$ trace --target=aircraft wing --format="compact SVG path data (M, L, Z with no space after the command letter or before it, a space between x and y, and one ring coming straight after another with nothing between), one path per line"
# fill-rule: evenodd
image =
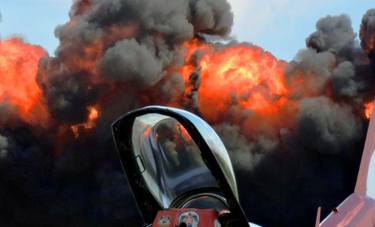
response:
M346 226L361 227L375 227L375 157L374 153L375 147L375 114L372 114L368 130L361 162L354 193L347 198L335 209L331 213L323 222L315 226L326 227ZM319 210L317 219L318 221L320 217Z

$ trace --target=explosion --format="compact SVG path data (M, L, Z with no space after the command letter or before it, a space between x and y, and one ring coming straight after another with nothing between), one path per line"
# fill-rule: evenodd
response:
M25 121L31 124L45 124L48 119L48 113L44 104L41 90L37 84L36 79L38 68L39 59L47 54L41 47L30 45L25 43L19 38L11 38L6 40L0 41L0 74L1 78L0 87L0 104L8 104L15 112L18 115Z
M373 108L372 101L375 95L374 10L369 10L363 18L360 33L360 45L348 16L327 16L318 21L315 32L307 38L305 46L290 63L280 60L260 47L247 43L230 42L224 43L221 38L228 40L234 17L226 0L143 0L103 1L75 0L68 23L57 27L55 33L60 42L54 56L49 56L42 48L25 43L19 38L0 40L0 182L6 182L0 189L0 202L6 216L0 216L0 223L9 226L39 225L59 226L98 226L139 225L139 217L136 212L120 166L114 150L109 126L115 118L128 111L147 105L173 105L196 113L213 125L228 149L237 172L241 199L250 221L266 226L311 226L314 221L317 207L322 206L322 214L326 215L353 190L369 117ZM268 216L270 208L274 211L272 217Z
M269 53L258 47L247 44L240 44L216 49L205 44L197 48L196 43L196 39L193 42L185 45L188 53L199 51L201 54L201 59L195 68L191 65L185 65L182 69L182 75L186 83L188 83L188 79L195 69L200 75L200 81L198 96L198 108L203 116L212 123L221 122L222 114L227 112L233 104L244 111L248 111L264 119L270 119L267 123L273 125L269 127L276 127L281 115L286 109L288 90L285 84L285 80L284 69L287 63L277 59ZM191 54L187 54L188 59L191 58Z

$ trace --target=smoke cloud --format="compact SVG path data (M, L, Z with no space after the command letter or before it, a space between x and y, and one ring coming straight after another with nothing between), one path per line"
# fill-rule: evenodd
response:
M2 136L1 134L0 137L0 158L2 158L6 157L8 151L7 150L8 146L8 142L7 138Z
M310 226L314 224L317 207L322 206L324 217L353 191L368 121L365 107L375 96L374 82L375 10L370 10L364 15L358 40L347 15L327 16L317 21L316 30L306 40L306 47L300 50L291 62L280 61L263 49L248 43L239 43L235 41L225 44L215 41L228 38L233 22L233 15L227 0L122 0L78 0L73 2L68 23L56 27L55 34L60 42L54 57L38 52L38 59L30 62L18 56L15 62L28 62L23 69L12 70L18 75L27 70L35 67L37 86L24 90L36 90L31 100L12 94L0 94L0 205L0 222L7 226L105 226L140 225L141 221L115 152L109 126L114 119L126 112L142 106L154 104L176 106L197 113L214 126L230 153L238 178L241 202L250 220L264 226ZM0 65L0 76L10 71L3 70ZM27 48L38 49L37 47L25 44Z
M372 56L374 51L375 45L375 9L370 9L372 10L367 11L362 20L362 22L360 32L361 44L366 53Z
M333 153L342 152L348 145L351 141L356 140L356 136L361 134L362 125L354 115L350 107L332 102L331 100L325 97L319 97L317 98L303 99L300 105L301 109L297 117L298 133L300 139L305 146L317 152L324 152Z
M134 39L130 40L126 40L119 42L113 47L108 49L101 62L104 68L103 70L105 75L106 75L111 79L116 81L133 82L140 84L146 87L154 85L160 80L163 75L162 72L162 67L161 63L157 62L154 55L146 48L144 46L140 46ZM143 65L143 68L138 66Z
M229 5L225 0L183 1L170 1L166 0L150 1L129 1L114 1L76 1L70 13L71 21L57 28L56 35L60 41L60 45L56 51L56 57L44 59L41 64L38 80L43 90L53 116L61 120L72 123L84 122L87 115L87 107L93 104L98 98L98 92L102 94L115 87L119 89L123 85L134 82L140 86L137 90L144 90L158 83L163 77L167 77L168 72L181 65L180 47L182 43L191 39L198 33L224 36L229 34L233 20ZM105 80L108 77L110 81Z
M351 25L351 21L349 17L345 15L339 16L328 16L319 20L316 25L317 31L310 35L306 40L307 46L311 47L320 51L330 51L340 53L344 48L352 46L356 35L353 30Z

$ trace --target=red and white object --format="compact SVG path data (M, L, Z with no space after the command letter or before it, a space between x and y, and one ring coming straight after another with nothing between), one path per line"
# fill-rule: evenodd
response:
M216 210L212 209L169 209L163 210L158 212L156 217L151 227L177 227L184 223L186 227L219 227L220 225L218 221L218 214Z

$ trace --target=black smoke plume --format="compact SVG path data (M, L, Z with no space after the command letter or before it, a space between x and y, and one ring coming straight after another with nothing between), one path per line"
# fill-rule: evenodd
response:
M175 104L200 114L198 101L201 80L200 69L196 69L186 85L178 70L184 63L183 44L195 38L204 42L205 38L228 38L234 20L227 0L105 0L75 0L70 12L70 21L57 27L55 33L60 42L54 56L41 58L37 79L51 117L47 127L38 127L19 120L5 102L0 104L0 221L4 226L136 226L140 224L139 216L128 188L113 146L109 125L116 117L135 108L151 104ZM241 201L250 221L266 226L312 226L319 206L323 207L323 216L327 214L353 191L356 176L368 122L362 107L374 98L375 14L373 9L364 15L358 41L347 16L328 16L318 21L316 31L307 38L306 45L285 68L285 79L291 94L288 98L298 104L294 128L274 128L249 135L241 122L254 116L251 111L239 109L235 102L218 122L212 122L229 150L237 172ZM84 124L89 120L90 110L94 107L101 111L94 127L85 128ZM234 42L227 45L206 43L214 47L222 49L238 44ZM303 77L304 86L295 86L295 82ZM191 61L199 61L200 53L195 53ZM78 131L78 135L71 130L72 125Z

